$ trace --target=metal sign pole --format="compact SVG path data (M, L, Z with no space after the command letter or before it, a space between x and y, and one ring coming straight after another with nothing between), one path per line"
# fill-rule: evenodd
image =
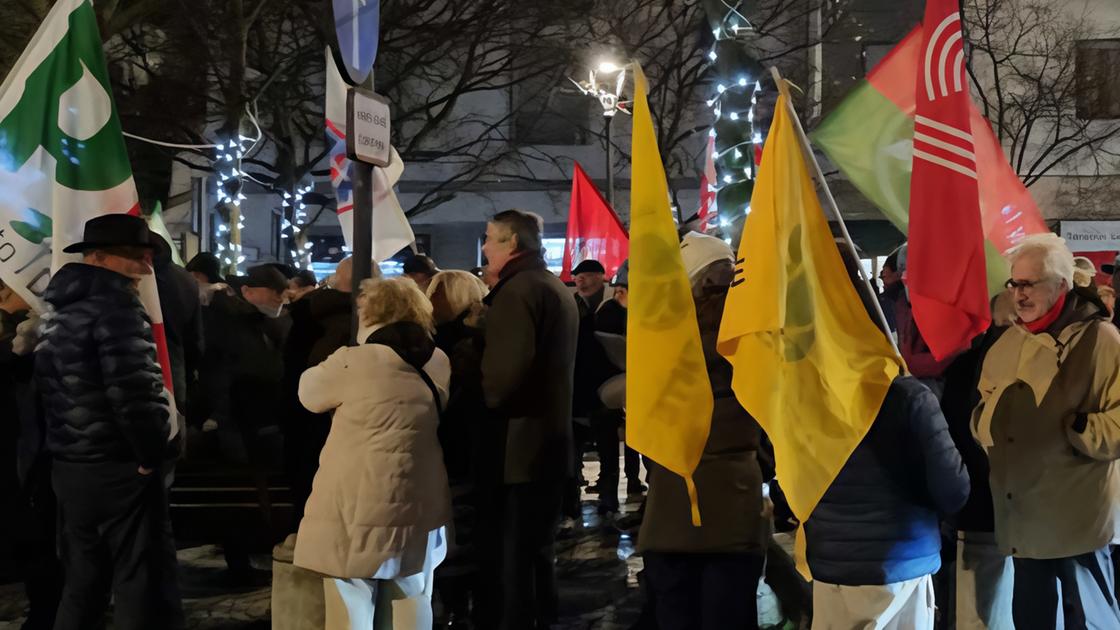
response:
M359 321L357 301L362 281L372 276L372 216L373 194L373 165L355 160L352 166L352 181L354 197L352 247L352 304L351 345L359 345L365 341L356 339Z

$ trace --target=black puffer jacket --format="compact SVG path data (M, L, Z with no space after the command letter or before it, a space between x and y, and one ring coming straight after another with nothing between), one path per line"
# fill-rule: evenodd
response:
M74 262L63 267L51 280L44 298L54 309L35 357L35 376L46 414L48 448L56 459L76 462L135 461L147 468L155 468L165 457L169 432L169 409L163 395L163 383L149 320L129 279L112 271Z

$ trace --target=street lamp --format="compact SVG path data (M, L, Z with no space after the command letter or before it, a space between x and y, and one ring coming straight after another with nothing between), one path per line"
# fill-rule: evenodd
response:
M617 111L629 113L624 107L626 103L621 99L626 77L626 67L609 60L601 60L597 67L590 69L587 82L579 82L570 79L580 90L583 94L596 98L602 107L605 125L606 147L607 196L613 211L615 206L614 183L614 149L612 139L612 122Z

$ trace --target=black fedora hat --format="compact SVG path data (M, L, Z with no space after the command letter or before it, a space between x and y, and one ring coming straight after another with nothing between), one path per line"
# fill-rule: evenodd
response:
M161 237L149 229L146 221L141 217L125 214L113 213L92 218L85 223L82 241L71 245L62 250L66 253L80 253L90 250L111 247L140 247L160 250Z

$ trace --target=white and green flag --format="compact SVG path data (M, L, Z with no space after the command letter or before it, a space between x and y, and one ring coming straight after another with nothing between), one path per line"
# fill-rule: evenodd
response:
M113 212L138 212L137 195L111 90L95 14L90 0L58 0L0 88L0 278L38 309L51 272L70 260L61 248L81 239L83 225L90 217Z
M90 0L58 0L0 88L0 278L41 313L44 309L41 297L53 271L79 256L62 253L63 247L81 240L86 220L106 213L139 213L138 198L113 98L95 14ZM170 364L155 278L149 274L139 285L139 294L152 322L152 331L169 398L172 390ZM171 437L177 433L178 424L171 422Z

